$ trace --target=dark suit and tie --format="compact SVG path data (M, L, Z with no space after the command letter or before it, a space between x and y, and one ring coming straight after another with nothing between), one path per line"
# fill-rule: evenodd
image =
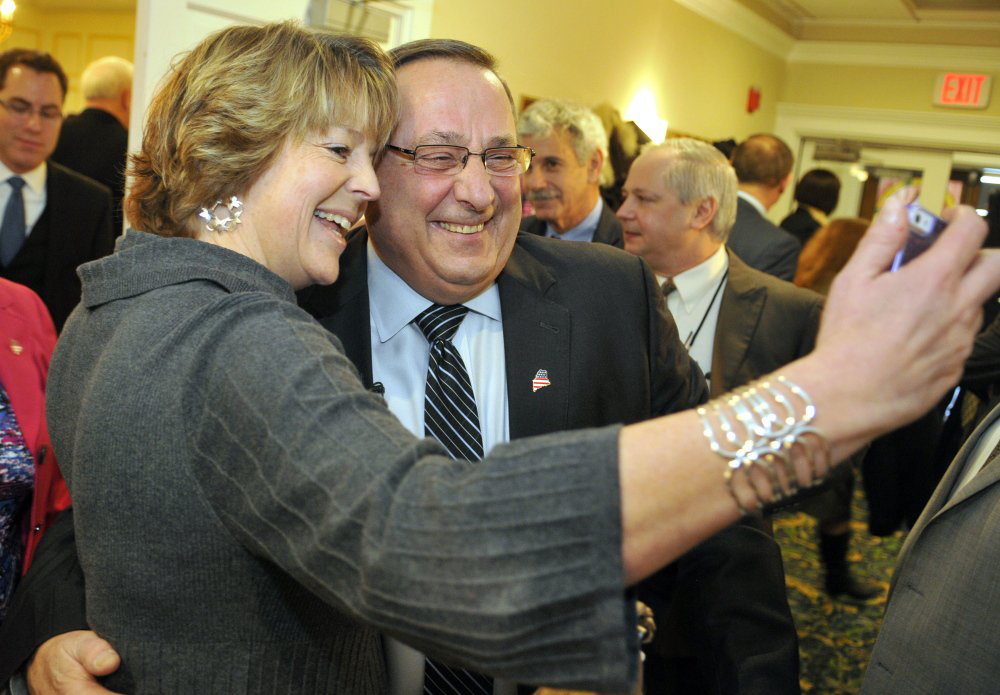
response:
M112 230L110 193L105 187L56 163L49 162L47 166L46 189L47 201L44 211L10 263L0 270L2 277L29 287L39 295L51 314L58 331L80 299L80 283L75 269L83 263L111 253L114 242Z
M791 693L798 691L797 643L793 636L782 636L780 623L769 624L777 615L764 609L765 604L731 594L731 588L749 573L762 570L737 561L742 556L733 544L743 541L737 534L719 535L693 549L679 564L677 586L663 583L663 571L640 585L640 598L651 605L658 617L659 632L646 662L648 692ZM823 298L749 267L731 252L720 303L712 348L711 396L717 396L774 371L811 351L818 331ZM733 645L748 654L754 649L773 655L770 668L722 670L711 671L714 655ZM732 617L724 638L730 643L700 641L707 634L698 628L709 606L721 603ZM686 573L694 566L712 581L697 581ZM742 531L744 537L766 532L747 526ZM773 578L774 583L783 588L783 571ZM773 656L784 653L784 661Z
M718 396L772 372L812 351L818 328L822 297L750 267L724 244L736 213L737 183L733 168L713 146L690 138L673 138L658 146L647 148L633 163L624 187L626 197L617 214L623 225L626 250L645 259L663 280L662 288L688 350L709 376L712 396ZM779 550L770 533L769 522L746 518L736 533L720 534L695 547L677 562L674 578L668 568L639 583L638 595L657 615L657 634L648 649L644 672L648 693L766 693L798 693L798 643L787 602ZM758 553L779 555L775 572L764 562L755 567L739 545L759 535ZM732 588L754 576L758 594L743 595ZM704 629L705 616L724 618L724 627ZM674 190L681 175L689 182L686 190ZM699 581L691 569L707 578ZM784 611L769 610L781 603Z

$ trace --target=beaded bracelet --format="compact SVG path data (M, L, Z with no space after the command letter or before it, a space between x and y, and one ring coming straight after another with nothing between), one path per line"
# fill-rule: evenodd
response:
M728 461L725 478L730 494L743 514L760 514L766 505L780 502L802 489L814 486L825 478L831 467L829 444L821 432L811 425L817 416L817 410L808 394L800 387L781 375L771 380L754 382L736 391L716 399L697 410L710 449ZM739 471L744 471L744 477L753 496L749 506L738 491L735 481ZM769 494L762 493L762 486L769 489Z

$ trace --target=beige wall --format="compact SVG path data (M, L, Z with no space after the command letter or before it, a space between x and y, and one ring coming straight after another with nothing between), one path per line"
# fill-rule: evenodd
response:
M660 117L669 120L669 129L712 139L737 138L773 128L777 103L785 75L785 61L670 0L633 0L627 3L610 3L605 0L509 0L501 5L474 0L435 0L431 26L431 36L460 38L483 46L499 57L501 70L516 96L565 98L593 105L607 100L624 113L637 89L649 86L657 97ZM751 116L746 113L747 91L752 84L760 88L763 96L760 110Z
M932 102L936 81L940 73L949 71L947 67L936 69L794 63L788 66L782 101L793 103L891 109L909 111L994 116L1000 116L1000 98L994 93L987 109L959 109L935 106ZM994 73L988 64L974 70L953 70L959 72ZM1000 87L994 74L993 92Z
M4 50L11 48L27 48L49 52L60 62L69 79L69 87L65 107L66 114L80 111L83 103L79 82L83 69L93 60L110 54L132 61L134 53L135 14L128 12L51 10L43 11L19 3L14 19L14 32L0 47Z

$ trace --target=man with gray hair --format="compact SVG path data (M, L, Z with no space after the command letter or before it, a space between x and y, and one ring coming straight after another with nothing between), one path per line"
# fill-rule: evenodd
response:
M713 397L767 374L811 351L818 331L822 300L817 294L751 268L725 246L736 215L737 181L732 167L713 145L688 138L677 138L645 149L631 166L623 191L626 197L617 214L623 225L625 250L644 258L658 276L685 346L707 376ZM731 560L739 557L739 548L728 548L719 536L689 552L700 554L700 567L715 567L722 581L705 583L679 581L674 585L662 572L641 583L638 597L652 607L657 618L657 638L647 653L645 671L647 692L748 693L798 692L797 676L790 667L782 674L760 668L759 658L775 640L772 628L755 613L764 605L755 594L743 592L733 603L729 590L742 580L742 585L766 589L767 583L747 584L746 566ZM716 636L701 625L708 606L714 606L717 615L726 616L726 647L739 659L730 671L718 669Z
M550 99L535 102L523 111L517 123L518 141L536 151L530 168L522 177L522 190L534 209L534 215L522 220L521 230L534 234L567 240L600 242L622 247L621 226L600 195L600 178L607 152L607 136L599 118L590 109L573 103Z
M122 216L121 203L124 193L126 156L128 145L128 128L132 90L133 66L129 61L115 56L107 56L90 63L82 74L82 89L85 100L85 110L65 119L57 146L52 159L107 186L112 191L114 230L116 234L122 232Z

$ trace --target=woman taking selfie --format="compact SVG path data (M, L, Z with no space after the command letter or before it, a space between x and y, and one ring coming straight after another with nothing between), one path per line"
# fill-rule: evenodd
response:
M88 620L122 654L121 666L104 684L120 692L214 692L377 693L386 690L380 630L447 661L518 681L622 691L636 678L636 627L621 590L748 512L811 482L877 432L915 415L957 378L974 331L978 301L996 285L996 263L975 261L982 230L964 212L935 249L893 277L881 272L903 232L888 212L828 305L830 316L816 352L750 392L689 412L636 425L553 435L498 446L480 462L452 461L437 442L413 437L390 415L380 397L365 391L336 339L295 305L294 290L337 281L345 234L380 192L371 161L387 144L397 110L391 64L376 46L362 39L317 34L285 24L229 28L210 36L174 67L150 107L126 212L133 227L112 256L82 267L83 300L68 322L53 361L49 416L75 501L77 544L86 581ZM929 274L937 278L938 294L919 291ZM885 335L889 310L898 326ZM885 347L868 345L876 329Z

